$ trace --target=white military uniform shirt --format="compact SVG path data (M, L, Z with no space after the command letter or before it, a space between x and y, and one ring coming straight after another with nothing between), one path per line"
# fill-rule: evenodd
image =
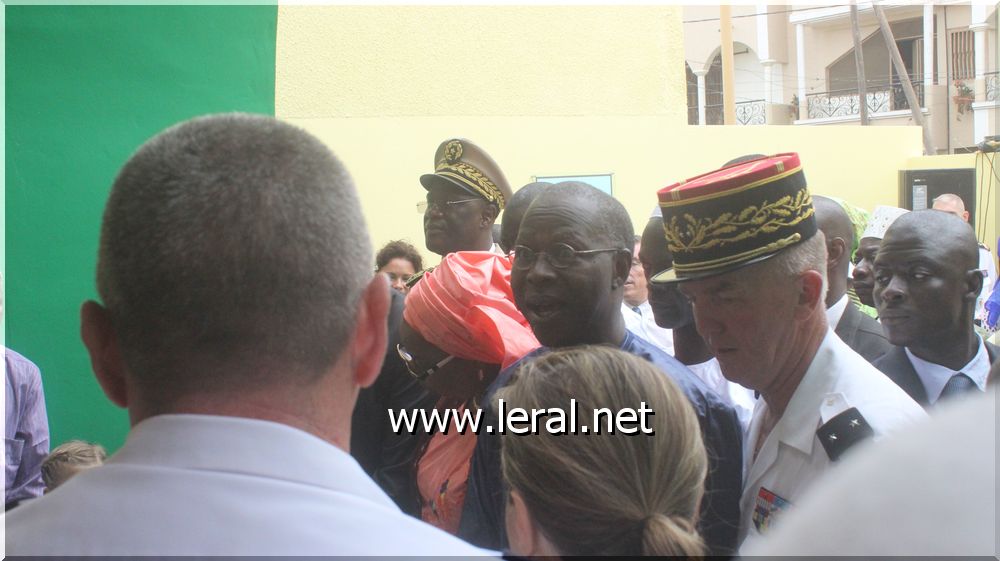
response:
M742 543L741 550L759 540L774 525L780 525L782 515L798 501L802 494L834 464L816 435L816 431L832 418L853 407L858 410L873 430L876 439L895 429L925 417L924 411L905 392L846 345L831 329L827 334L781 417L764 442L755 460L753 454L767 408L766 401L758 400L745 444L745 460L747 464L741 501L741 525L739 539Z
M659 348L671 356L675 356L672 335L672 330L662 328L656 325L650 304L646 301L636 307L637 311L623 301L621 311L627 329L639 337Z
M229 556L298 555L321 556L346 555L483 555L487 553L401 512L346 452L304 431L280 424L243 418L199 415L162 415L146 419L132 429L124 446L102 466L80 473L49 494L19 506L6 514L6 555L225 555Z
M994 391L943 404L927 421L917 423L876 446L869 447L845 460L845 464L814 488L798 507L761 546L743 554L769 560L781 556L821 557L842 556L864 557L891 556L928 559L932 556L943 558L995 558L997 551L996 491L997 395Z

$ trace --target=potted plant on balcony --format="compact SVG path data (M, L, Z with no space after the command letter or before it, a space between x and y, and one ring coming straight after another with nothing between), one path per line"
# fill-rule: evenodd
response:
M953 96L953 101L956 103L959 114L964 114L965 110L970 108L975 99L973 89L966 85L964 81L960 80L956 80L954 83L956 89L957 95Z

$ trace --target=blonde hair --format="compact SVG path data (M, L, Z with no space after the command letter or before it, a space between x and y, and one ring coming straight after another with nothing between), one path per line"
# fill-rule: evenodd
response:
M105 449L100 445L78 440L71 440L53 449L43 462L41 468L43 481L47 490L51 490L57 487L74 475L77 470L102 465L107 455Z
M707 472L707 459L697 418L685 395L662 371L638 357L610 347L586 346L559 350L527 363L516 375L512 384L497 394L512 408L569 408L571 397L578 402L578 425L594 426L594 409L609 408L614 412L626 407L638 409L643 401L653 412L646 423L654 434L550 434L543 429L540 434L502 436L502 472L510 487L518 491L539 530L563 555L621 555L704 556L706 549L694 526Z

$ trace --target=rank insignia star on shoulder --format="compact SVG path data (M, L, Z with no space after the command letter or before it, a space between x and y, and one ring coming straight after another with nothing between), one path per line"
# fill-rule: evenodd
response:
M856 407L851 407L831 419L820 427L816 433L830 460L836 461L849 449L858 443L873 437L874 431Z

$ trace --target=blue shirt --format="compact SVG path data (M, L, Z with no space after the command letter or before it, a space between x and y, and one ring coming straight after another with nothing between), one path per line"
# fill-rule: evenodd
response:
M620 348L652 363L672 378L689 399L699 420L709 460L705 491L700 510L699 531L714 556L735 552L740 513L739 505L742 488L742 430L736 412L713 393L702 381L680 362L653 345L626 330L626 336ZM483 433L478 436L469 472L468 487L458 535L473 544L492 549L507 548L504 511L505 491L501 473L500 452L500 435ZM548 348L541 346L501 372L486 391L483 423L497 425L497 413L492 398L496 391L509 383L513 374L522 363L549 352Z
M49 451L49 433L40 372L37 366L20 354L5 348L6 399L5 404L5 503L9 509L22 500L42 496L44 485L41 474L41 466Z

